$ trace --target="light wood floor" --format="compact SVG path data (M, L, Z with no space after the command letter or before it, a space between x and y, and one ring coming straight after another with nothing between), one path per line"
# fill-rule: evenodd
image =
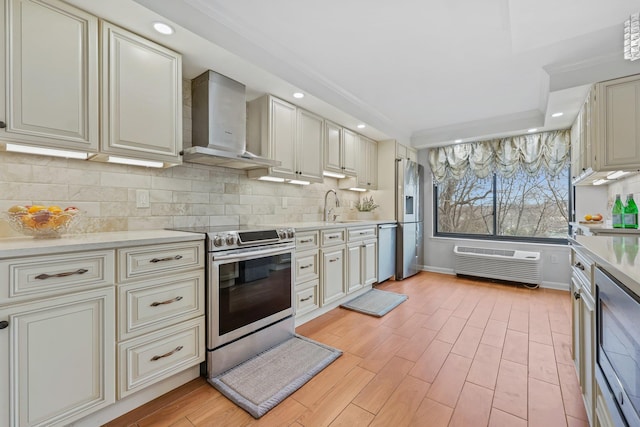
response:
M571 354L571 324L569 292L540 289L532 290L512 285L495 284L424 272L401 282L387 281L376 288L407 294L410 298L384 317L377 318L338 308L298 328L298 333L343 350L345 354L258 421L232 403L201 379L195 380L107 424L117 426L261 426L474 426L548 426L588 426Z

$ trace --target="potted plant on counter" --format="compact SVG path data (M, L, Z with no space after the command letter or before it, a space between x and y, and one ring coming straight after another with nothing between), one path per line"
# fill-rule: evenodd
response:
M364 197L359 201L355 205L358 212L358 219L366 219L370 220L374 219L375 213L374 215L374 210L380 206L375 203L372 196L368 197L370 198Z

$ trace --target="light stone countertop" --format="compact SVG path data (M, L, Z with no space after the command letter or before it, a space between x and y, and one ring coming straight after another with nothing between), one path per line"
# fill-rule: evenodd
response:
M575 239L570 239L575 245L584 248L593 258L597 265L601 267L608 272L627 287L640 296L640 255L638 249L640 245L640 236L576 236Z
M204 240L205 234L163 230L144 230L138 231L101 232L95 233L63 235L59 238L36 239L32 237L0 238L0 259L24 256L47 255L57 253L74 252L110 248L114 248L175 242Z
M282 228L292 227L297 231L303 231L319 229L325 229L347 227L354 227L384 224L396 223L396 220L345 220L347 221L325 222L321 221L313 222L304 222L281 224L271 224L275 227Z
M602 233L603 234L608 234L635 235L640 236L640 229L620 228L615 228L608 226L603 223L597 224L593 224L574 222L570 222L571 225L584 229L584 230L594 234Z

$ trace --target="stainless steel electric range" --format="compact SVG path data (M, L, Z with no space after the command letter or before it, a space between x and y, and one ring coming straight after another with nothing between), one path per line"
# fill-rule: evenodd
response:
M207 377L211 378L233 367L257 354L286 340L294 334L293 269L295 242L295 231L291 228L273 228L253 226L174 228L176 230L206 234L207 256L206 268L207 362Z

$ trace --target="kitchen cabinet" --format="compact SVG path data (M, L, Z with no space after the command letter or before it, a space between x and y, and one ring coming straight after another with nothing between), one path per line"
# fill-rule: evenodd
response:
M339 300L347 294L345 275L346 245L346 237L344 227L335 229L321 230L320 237L322 244L320 251L321 268L320 273L321 295L321 305L326 305L332 302Z
M280 166L250 171L249 176L253 177L265 175L291 180L299 180L313 182L322 182L323 152L323 118L270 95L266 95L247 104L247 150L281 162Z
M324 170L326 171L344 175L355 176L357 168L357 134L330 121L325 120L324 135L325 139L324 148Z
M171 164L178 164L182 162L179 153L182 149L182 74L181 55L168 49L107 22L101 20L102 76L101 88L102 110L102 124L101 153L164 162Z
M615 427L616 425L613 421L606 403L605 399L601 390L597 382L596 383L596 397L595 420L594 427ZM608 390L605 392L610 393L610 391Z
M573 348L573 356L581 389L586 411L591 425L595 418L595 368L596 343L595 334L595 287L593 277L594 262L582 251L572 246L571 265L572 274L571 281L573 303L572 304L573 330L572 334Z
M98 22L97 18L64 2L55 0L5 0L0 8L0 21L6 24L0 32L0 120L7 127L0 127L0 138L5 142L14 142L45 147L90 152L97 152L99 139ZM56 30L42 33L45 28Z
M12 258L0 260L0 274L8 289L0 297L1 321L6 322L0 332L0 424L8 426L65 425L115 402L115 334L114 257L113 251L105 250L84 253Z
M572 161L571 174L574 185L591 185L595 180L604 178L612 172L620 170L635 171L640 170L640 74L597 83L590 89L585 102L572 128Z
M346 262L347 270L347 293L351 293L364 287L377 282L377 226L369 226L365 228L348 228L347 260Z
M130 247L117 250L118 273L116 286L118 297L117 313L118 319L117 365L118 379L117 399L121 399L187 368L203 362L205 357L204 282L204 247L201 241Z
M295 281L295 312L297 317L304 315L320 307L320 291L319 284L320 270L318 235L318 230L297 232L296 235L295 270L294 269Z
M374 141L359 134L359 150L357 176L357 181L358 187L368 190L376 190L378 187L378 162L377 143Z

